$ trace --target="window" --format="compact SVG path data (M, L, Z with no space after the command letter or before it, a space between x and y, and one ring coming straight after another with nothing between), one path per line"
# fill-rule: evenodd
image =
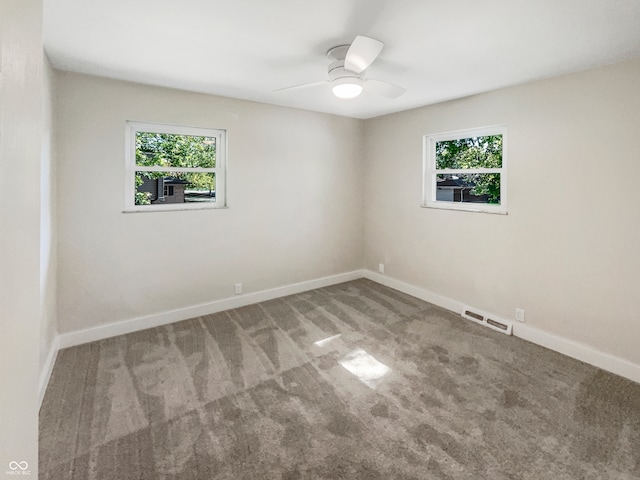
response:
M506 214L506 126L495 126L424 136L424 147L423 206L427 207Z
M226 132L223 130L133 122L127 122L126 150L127 170L125 211L181 210L186 209L218 208L226 206L225 186L226 160Z

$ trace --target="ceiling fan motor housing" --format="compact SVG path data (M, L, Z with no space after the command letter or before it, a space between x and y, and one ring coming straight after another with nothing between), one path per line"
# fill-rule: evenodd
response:
M350 45L341 45L332 48L327 52L327 56L331 61L331 62L328 68L329 80L332 82L339 79L346 78L357 79L362 82L362 76L345 68L344 69L345 58Z

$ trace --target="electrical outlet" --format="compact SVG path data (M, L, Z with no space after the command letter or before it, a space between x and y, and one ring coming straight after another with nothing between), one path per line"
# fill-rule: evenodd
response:
M235 294L237 295L242 293L242 284L240 283L236 283L235 286Z
M515 318L516 320L521 322L525 322L525 310L520 308L516 308Z
M384 268L385 270L384 264L380 263L379 264L379 268L378 266L379 272L380 273L384 273Z

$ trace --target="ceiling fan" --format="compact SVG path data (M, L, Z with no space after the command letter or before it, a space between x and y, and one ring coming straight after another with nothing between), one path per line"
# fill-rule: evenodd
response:
M328 68L328 80L303 84L274 90L276 92L299 89L330 83L334 95L339 98L346 99L354 98L360 95L363 90L370 93L393 99L403 94L406 89L385 81L364 78L364 72L374 61L380 53L384 45L382 42L365 36L357 36L350 45L340 45L329 49L326 55L331 62Z

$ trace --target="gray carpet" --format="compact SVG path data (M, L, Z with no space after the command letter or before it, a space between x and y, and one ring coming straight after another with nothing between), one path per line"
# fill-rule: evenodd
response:
M536 479L640 479L640 385L512 337L492 331L432 305L367 280L359 280L60 351L40 414L40 479L116 480L131 479L363 479Z

